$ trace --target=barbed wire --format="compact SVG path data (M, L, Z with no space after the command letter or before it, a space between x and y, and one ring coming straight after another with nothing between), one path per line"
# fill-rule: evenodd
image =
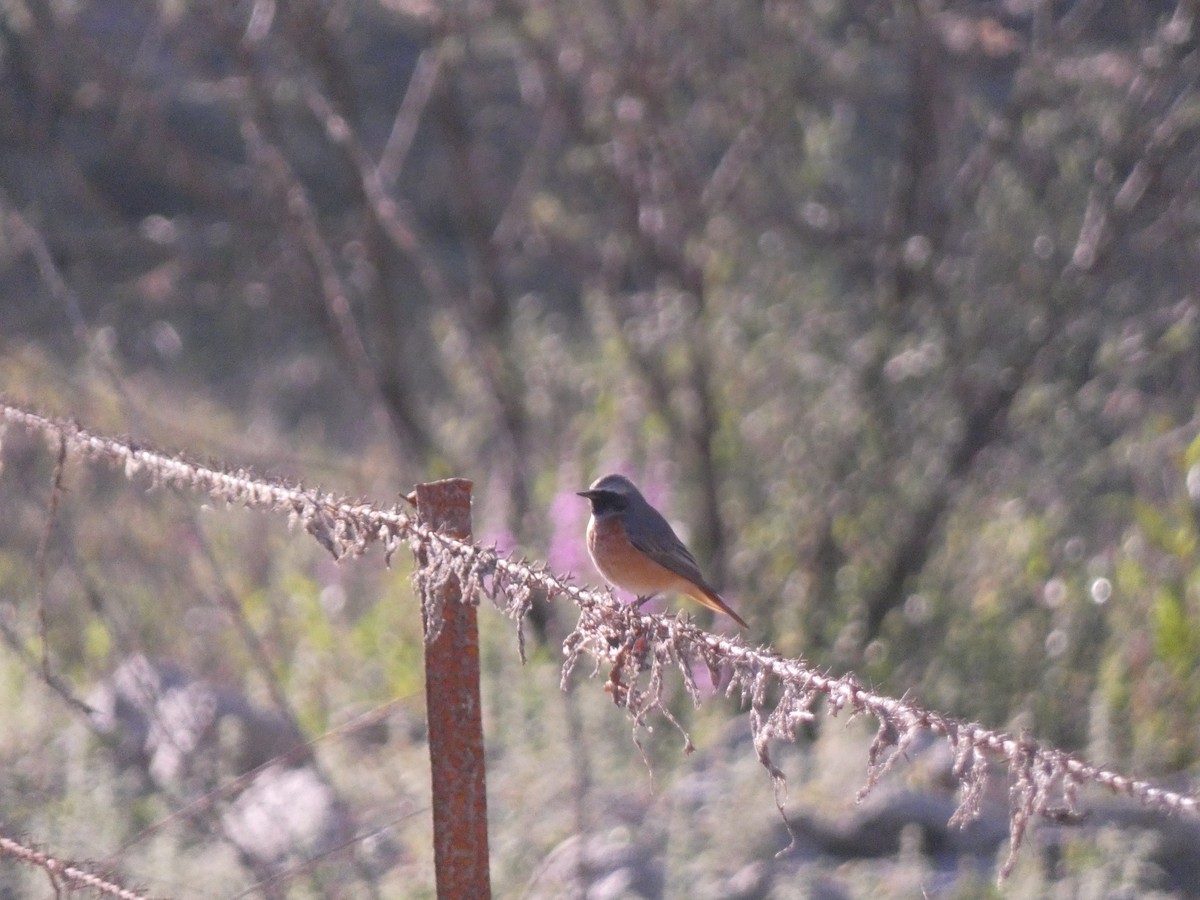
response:
M942 736L948 743L954 758L952 773L959 785L959 802L949 824L963 826L980 816L992 758L1006 760L1009 779L1010 848L999 878L1009 875L1030 822L1039 817L1062 824L1081 820L1078 789L1092 782L1160 813L1200 812L1196 795L1168 790L1042 744L1027 734L1014 735L937 713L909 700L882 695L863 686L853 674L835 676L764 647L751 647L741 638L711 634L677 617L646 614L604 592L579 587L546 566L439 533L421 524L397 504L387 508L274 480L264 480L243 469L220 468L86 431L77 425L0 401L0 420L46 436L55 449L122 469L127 478L148 477L153 485L203 493L228 504L288 514L290 523L301 525L338 559L360 556L378 542L388 561L403 542L423 551L426 564L413 574L424 599L442 596L435 588L449 578L460 581L465 602L477 603L483 595L517 623L519 650L524 661L523 617L539 591L551 600L562 596L579 606L580 619L564 642L563 686L584 655L594 659L594 674L610 665L605 689L632 717L635 735L651 714L659 713L679 729L690 752L691 738L666 706L666 674L677 671L689 696L698 707L703 698L694 673L706 666L717 685L728 671L726 694L749 704L752 738L760 762L771 776L780 813L786 778L770 757L772 741L794 742L822 699L829 714L871 715L880 723L868 753L866 782L856 798L861 801L923 731ZM424 621L441 623L441 610L429 609Z
M0 853L43 869L48 875L56 897L61 895L60 882L66 882L71 888L89 888L123 900L149 900L147 895L122 887L109 877L103 877L85 868L85 864L69 862L0 834Z

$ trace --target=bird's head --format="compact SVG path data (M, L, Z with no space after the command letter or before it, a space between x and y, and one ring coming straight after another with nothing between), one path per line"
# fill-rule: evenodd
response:
M631 503L642 499L640 492L628 478L619 474L610 474L597 479L586 491L576 492L591 502L593 515L600 515L625 511Z

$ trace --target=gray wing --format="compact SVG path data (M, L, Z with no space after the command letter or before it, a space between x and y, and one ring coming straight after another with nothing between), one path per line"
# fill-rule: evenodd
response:
M736 613L704 579L692 554L680 540L663 517L647 504L632 520L626 515L626 532L633 546L664 567L698 586L706 597L691 595L702 605L729 615L743 628L749 627L744 619Z
M647 504L633 517L626 516L626 531L633 545L663 567L707 589L712 590L707 584L694 557L674 532L667 520Z

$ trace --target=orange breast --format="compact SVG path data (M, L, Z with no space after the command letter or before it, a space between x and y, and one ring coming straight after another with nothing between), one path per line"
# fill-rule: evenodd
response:
M695 590L694 586L678 575L652 560L631 544L619 516L607 516L598 520L594 517L588 522L587 537L589 553L598 570L610 584L640 596L672 591L690 594Z

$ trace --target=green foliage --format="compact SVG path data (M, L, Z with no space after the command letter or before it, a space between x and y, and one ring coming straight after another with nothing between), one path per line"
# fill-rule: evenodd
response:
M1200 660L1200 537L1193 505L1182 476L1175 476L1176 487L1158 504L1136 503L1134 520L1123 542L1116 570L1115 594L1125 600L1109 641L1111 655L1104 669L1105 701L1111 710L1117 744L1144 766L1162 771L1193 765L1200 748L1194 733L1200 722L1200 686L1194 677ZM1185 462L1195 456L1196 446L1194 440L1183 456Z

